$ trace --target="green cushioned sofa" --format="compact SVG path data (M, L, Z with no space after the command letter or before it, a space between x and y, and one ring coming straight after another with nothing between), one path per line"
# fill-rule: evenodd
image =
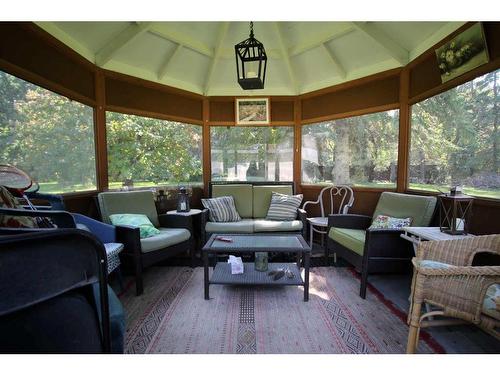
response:
M357 271L361 273L361 281L360 296L365 299L368 273L383 272L395 272L407 269L410 265L410 261L414 254L411 243L401 238L401 230L393 229L369 229L373 219L380 215L402 218L412 218L411 226L424 227L430 225L436 206L436 198L432 196L424 196L404 194L389 192L383 192L375 209L373 216L357 215L353 214L329 215L328 228L328 241L327 252L333 252L336 257L341 257L355 266Z
M304 235L307 228L306 221L306 214L304 210L298 208L296 220L290 221L276 221L266 220L267 213L271 200L272 192L291 195L294 194L294 184L290 182L212 182L209 187L209 197L233 196L236 208L242 220L238 222L211 222L209 219L209 210L205 208L202 212L202 239L204 244L207 241L209 236L214 233L262 233L266 232L281 233L300 233Z

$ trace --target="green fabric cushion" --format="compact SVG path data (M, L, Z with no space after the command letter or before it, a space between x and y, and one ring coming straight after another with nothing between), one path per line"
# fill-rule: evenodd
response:
M262 220L255 219L254 222L254 232L281 232L296 231L300 231L303 226L302 221L298 220L286 221Z
M254 229L253 225L254 221L253 219L244 219L237 222L207 222L205 229L207 233L253 233Z
M236 208L239 214L243 218L252 218L253 213L252 208L252 184L229 184L227 185L212 185L212 196L213 198L225 196L233 196L235 203Z
M365 230L352 229L338 228L332 227L329 232L329 237L341 245L349 249L362 256L364 252L365 234Z
M141 239L141 251L145 253L166 248L188 240L191 235L188 229L181 228L159 228L159 234L151 237Z
M380 197L373 216L374 219L379 215L385 215L400 218L405 218L409 217L412 219L411 226L420 227L424 227L429 226L433 215L437 200L436 197L430 196L425 196L413 195L389 192L383 192Z
M142 214L113 214L109 216L109 217L113 225L125 225L134 227L138 227L140 230L140 238L145 238L153 236L161 233L157 228L155 228L147 216Z
M153 194L151 190L144 190L142 191L114 192L104 192L98 194L98 201L101 213L102 219L105 223L111 224L110 215L123 213L136 214L142 214L146 215L155 227L160 227Z
M253 218L265 218L267 215L271 201L272 193L273 192L289 195L293 195L293 190L291 185L264 185L260 186L253 186Z

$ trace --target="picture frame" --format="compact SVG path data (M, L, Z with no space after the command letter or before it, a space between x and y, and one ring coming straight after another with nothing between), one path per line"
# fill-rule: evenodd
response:
M448 42L435 50L438 67L440 72L442 84L468 72L477 67L489 62L489 55L482 23L478 22L473 25L459 34Z
M266 125L270 124L270 117L269 98L236 98L235 105L235 109L236 119L235 121L236 125Z

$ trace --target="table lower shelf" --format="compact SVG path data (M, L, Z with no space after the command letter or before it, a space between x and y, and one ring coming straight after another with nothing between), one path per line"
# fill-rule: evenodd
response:
M303 285L304 283L298 266L294 263L269 263L267 271L263 272L255 270L254 263L244 263L244 274L231 274L231 269L230 264L218 262L216 265L209 282L211 284L240 285ZM279 268L290 269L295 277L289 279L285 274L280 280L274 280L273 277L268 275L269 272Z

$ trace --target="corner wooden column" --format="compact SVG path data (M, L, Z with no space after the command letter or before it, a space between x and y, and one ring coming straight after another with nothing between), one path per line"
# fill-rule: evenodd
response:
M410 127L411 113L409 103L409 94L410 78L409 69L406 67L401 70L400 77L399 100L400 104L399 123L398 163L397 170L397 192L402 192L406 191L408 184L409 153L410 141Z
M107 150L106 127L105 102L105 82L104 73L98 68L95 73L95 88L96 104L94 114L94 123L95 139L96 157L97 179L97 187L98 191L104 191L108 189L108 167Z
M301 193L301 130L301 120L302 114L301 101L299 98L295 98L294 103L294 138L293 177L296 189L296 193Z
M210 104L208 98L203 98L203 129L202 133L203 149L203 161L202 159L203 167L203 177L204 191L204 195L207 196L208 192L209 183L211 178L211 160L210 137L210 127L209 123L210 119Z

